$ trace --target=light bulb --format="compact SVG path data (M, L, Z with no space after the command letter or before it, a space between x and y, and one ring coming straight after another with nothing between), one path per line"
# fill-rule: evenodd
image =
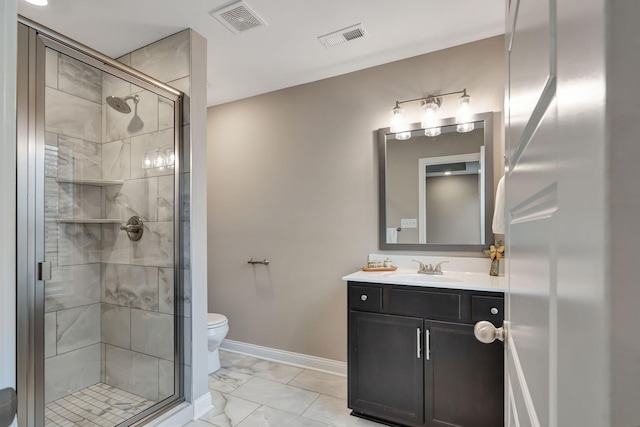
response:
M406 131L406 125L404 117L402 108L397 105L393 109L391 113L391 117L390 132L394 133Z
M411 133L410 131L406 131L404 132L400 132L395 134L395 138L398 140L407 140L411 138Z
M472 113L470 105L470 96L466 94L466 90L465 92L460 98L460 104L457 115L457 132L464 133L472 131L474 128L474 124L472 120Z
M152 167L152 163L150 158L149 157L146 153L143 159L143 169L148 169Z
M433 127L435 128L431 128L425 129L425 136L432 137L433 137L437 136L441 134L441 128L439 127Z
M422 101L422 116L421 125L425 130L425 135L431 137L437 136L441 134L441 128L437 126L438 123L437 112L439 105L436 99L431 97Z
M154 161L154 167L163 167L165 163L165 159L164 158L160 152L159 151L156 158Z

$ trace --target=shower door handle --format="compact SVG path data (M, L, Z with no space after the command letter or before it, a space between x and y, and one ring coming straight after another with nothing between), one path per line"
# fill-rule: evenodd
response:
M39 262L37 266L37 280L42 281L46 281L51 280L52 273L51 272L51 262Z

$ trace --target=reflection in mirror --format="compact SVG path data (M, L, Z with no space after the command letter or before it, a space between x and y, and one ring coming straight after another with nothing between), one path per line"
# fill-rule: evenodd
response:
M415 125L409 139L399 139L387 129L379 129L380 177L380 249L441 250L476 250L486 245L490 240L490 219L493 207L492 150L492 113L476 115L473 132L457 133L454 119L443 120L441 124L442 133L434 137L425 136L425 131Z

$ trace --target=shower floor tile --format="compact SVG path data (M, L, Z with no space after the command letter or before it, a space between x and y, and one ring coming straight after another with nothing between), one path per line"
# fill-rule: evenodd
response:
M47 404L45 410L45 427L73 427L77 426L88 427L113 427L157 403L144 398L103 383L96 384Z

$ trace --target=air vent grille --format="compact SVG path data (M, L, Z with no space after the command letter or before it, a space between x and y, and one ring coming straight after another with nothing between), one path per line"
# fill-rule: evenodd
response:
M367 36L367 33L361 23L352 26L318 37L318 40L327 48L335 46L341 44Z
M215 18L234 34L238 34L267 25L265 21L247 4L243 1L239 1L225 7L209 12Z
M358 38L363 37L364 33L361 28L356 28L356 29L343 33L344 38L348 41Z

